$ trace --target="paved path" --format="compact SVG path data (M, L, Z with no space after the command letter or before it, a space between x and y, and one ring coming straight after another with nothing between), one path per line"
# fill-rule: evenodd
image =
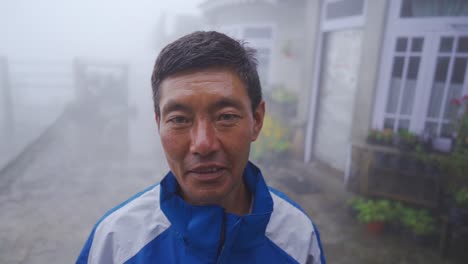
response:
M160 180L168 169L161 151L150 157L131 157L117 153L108 152L108 146L121 143L122 139L113 137L112 133L105 133L72 120L61 120L52 131L44 137L14 164L0 175L0 263L73 263L94 223L108 210L122 201Z

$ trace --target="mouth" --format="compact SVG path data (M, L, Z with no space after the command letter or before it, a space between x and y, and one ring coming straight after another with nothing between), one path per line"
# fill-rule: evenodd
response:
M201 166L198 166L189 170L189 175L200 181L212 181L216 180L222 176L226 170L226 168L221 166L215 165L205 165Z

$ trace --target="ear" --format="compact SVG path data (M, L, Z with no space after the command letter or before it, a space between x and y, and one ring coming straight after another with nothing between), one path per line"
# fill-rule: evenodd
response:
M258 137L262 128L265 114L265 102L262 100L257 107L254 113L253 114L254 122L252 138L252 142L256 140Z

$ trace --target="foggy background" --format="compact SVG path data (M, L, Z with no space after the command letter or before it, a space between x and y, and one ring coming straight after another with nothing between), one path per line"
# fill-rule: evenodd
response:
M67 263L74 262L94 225L107 211L136 193L161 180L168 170L154 119L150 78L154 62L160 50L175 39L196 30L218 30L243 41L257 50L258 66L267 112L261 136L253 146L250 158L262 169L269 184L285 192L302 206L320 230L325 253L329 263L465 263L468 190L468 2L463 0L192 0L152 1L94 0L70 1L48 0L0 0L0 263ZM376 235L368 230L367 221L362 219L361 210L372 217L385 215L385 231ZM385 202L375 212L372 204L375 199ZM397 221L405 215L409 222Z

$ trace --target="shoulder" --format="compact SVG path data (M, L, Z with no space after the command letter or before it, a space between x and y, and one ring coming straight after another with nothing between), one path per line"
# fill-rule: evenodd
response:
M316 260L323 259L323 253L321 248L321 244L318 232L313 222L299 205L288 197L283 193L271 187L269 188L273 201L274 205L270 220L267 226L266 233L267 237L275 244L300 263L306 263L306 262L310 256ZM324 263L324 261L314 261L314 263Z
M145 245L149 243L167 229L170 224L160 207L160 184L151 187L135 195L123 203L112 209L101 218L95 226L81 254L80 259L86 258L91 263L101 263L114 262L121 263L126 261L140 251Z

